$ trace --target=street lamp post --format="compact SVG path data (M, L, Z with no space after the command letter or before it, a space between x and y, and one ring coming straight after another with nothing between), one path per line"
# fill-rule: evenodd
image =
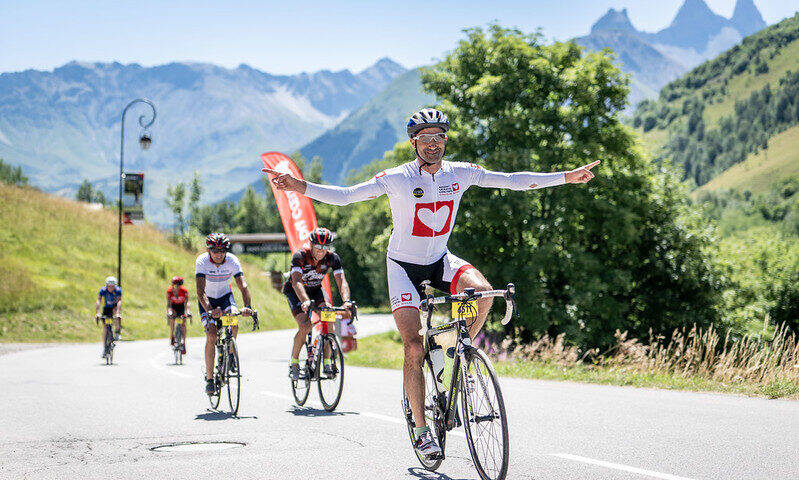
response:
M139 125L145 130L152 125L156 117L156 110L154 104L149 100L140 98L129 102L122 112L121 129L119 185L118 212L119 221L118 230L118 249L117 280L119 285L121 285L122 239L122 203L124 175L123 171L124 155L125 116L130 107L138 103L143 103L148 105L152 111L152 115L148 122L145 115L141 115L138 120ZM151 143L151 137L145 132L140 138L140 144L143 150L148 149Z

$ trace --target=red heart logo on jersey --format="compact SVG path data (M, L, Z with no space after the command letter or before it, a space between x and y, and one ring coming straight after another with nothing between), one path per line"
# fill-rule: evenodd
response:
M414 223L412 231L412 236L431 237L443 235L450 231L450 223L452 218L454 207L454 200L437 202L423 203L416 203Z
M412 300L412 294L410 293L402 293L401 296L402 301L408 301Z

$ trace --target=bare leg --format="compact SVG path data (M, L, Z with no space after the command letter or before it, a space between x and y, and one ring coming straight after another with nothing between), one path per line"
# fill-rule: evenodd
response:
M304 311L294 316L295 320L298 325L298 330L294 337L292 349L291 358L298 358L303 344L311 328L311 323Z
M483 291L492 290L492 287L481 273L476 269L470 269L463 274L459 279L456 286L457 292L461 292L466 288L473 288L477 291ZM482 298L478 300L478 315L476 320L471 325L469 329L470 338L474 338L481 329L484 324L493 302L493 298Z
M399 308L392 313L403 341L404 351L403 377L405 389L411 408L416 426L421 427L426 425L424 414L424 403L425 387L422 369L424 354L422 338L419 334L421 327L419 310L412 308Z
M171 342L170 340L170 345L174 345L174 335L175 331L174 326L174 321L175 321L173 317L169 316L168 318L168 322L170 327L170 336Z
M211 321L206 328L205 365L206 363L206 379L213 379L213 367L215 351L215 346L218 336L215 324Z

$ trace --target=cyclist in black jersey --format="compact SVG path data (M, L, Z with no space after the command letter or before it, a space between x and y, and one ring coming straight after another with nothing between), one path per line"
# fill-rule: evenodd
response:
M301 249L293 254L290 277L283 286L283 292L286 297L292 313L298 325L298 330L294 338L289 369L289 376L295 380L299 378L299 354L306 337L311 328L311 323L308 319L307 312L312 299L317 305L330 305L330 300L325 298L322 286L322 281L328 272L332 271L340 292L344 306L350 306L350 291L339 256L330 250L334 235L327 228L317 228L310 234L310 247ZM324 370L327 375L331 367L329 358L324 357Z

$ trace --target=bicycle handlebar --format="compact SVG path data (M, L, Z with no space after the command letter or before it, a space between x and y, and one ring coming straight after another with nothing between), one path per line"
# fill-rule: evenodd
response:
M351 321L357 321L357 305L354 301L350 301L351 307L338 306L340 307L322 305L318 306L314 300L310 300L310 304L306 313L307 318L310 319L311 313L315 310L320 312L324 311L343 312L350 312L352 316Z
M475 291L473 288L467 288L461 293L436 297L430 295L421 302L420 307L423 310L432 309L434 305L445 304L460 301L468 301L481 298L498 297L503 297L506 301L506 312L500 324L507 325L513 316L519 317L515 300L515 285L510 282L504 290Z

